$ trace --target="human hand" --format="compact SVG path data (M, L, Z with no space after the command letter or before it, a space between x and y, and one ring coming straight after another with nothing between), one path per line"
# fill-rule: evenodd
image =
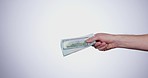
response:
M90 43L94 41L96 41L96 42L93 46L97 49L101 51L104 51L112 49L117 47L116 36L116 35L109 34L103 33L98 33L96 34L92 37L85 41L89 43Z

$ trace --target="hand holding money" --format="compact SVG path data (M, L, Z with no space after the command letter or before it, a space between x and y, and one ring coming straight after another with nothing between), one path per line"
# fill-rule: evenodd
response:
M86 42L90 43L94 41L96 41L96 42L93 46L97 49L101 51L105 51L111 49L116 48L118 43L117 42L118 40L116 35L104 33L98 33L96 34L92 37L87 40Z
M123 48L141 50L148 51L148 44L145 42L148 42L148 34L140 35L118 35L103 33L98 33L94 35L93 34L82 37L69 39L65 39L61 41L61 46L64 57L65 56L78 51L93 45L95 48L101 51L104 51L109 50L115 48Z

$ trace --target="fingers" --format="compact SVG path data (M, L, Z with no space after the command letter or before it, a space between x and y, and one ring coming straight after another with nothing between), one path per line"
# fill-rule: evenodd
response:
M107 50L107 46L109 45L105 44L104 46L97 48L101 51L106 51Z
M99 33L97 34L96 34L92 37L86 40L86 42L90 43L96 41L96 42L93 46L97 49L101 51L104 51L109 50L115 48L116 48L117 44L116 46L116 42L115 44L112 39L112 35L108 34L105 34Z
M96 44L94 46L96 47L101 45L101 42L96 42Z
M100 43L102 42L96 42L96 44L94 46L95 48L101 51L104 51L109 50L113 48L115 48L113 44L108 44L104 42Z
M101 50L99 51L103 51L107 48L107 44L104 42L100 43L96 43L95 45L95 48Z
M106 45L106 44L107 43L103 42L98 46L95 47L100 48Z

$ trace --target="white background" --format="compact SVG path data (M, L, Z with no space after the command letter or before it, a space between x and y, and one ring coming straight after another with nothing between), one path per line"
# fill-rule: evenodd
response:
M60 43L61 39L77 37L84 36L91 33L101 33L124 34L148 34L148 28L147 26L148 22L148 7L148 2L145 0L39 0L41 1L35 0L22 1L16 0L7 0L5 1L0 1L1 12L0 25L0 37L1 35L0 44L0 78L148 78L148 60L147 62L148 56L146 52L142 51L123 49L115 49L104 52L99 51L91 47L70 55L63 57L60 47Z

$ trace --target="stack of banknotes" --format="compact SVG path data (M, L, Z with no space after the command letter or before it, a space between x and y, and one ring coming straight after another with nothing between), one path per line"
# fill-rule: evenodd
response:
M61 47L63 55L64 56L66 56L70 54L81 50L91 46L96 43L95 42L95 41L91 43L87 43L86 41L89 37L90 38L94 36L94 34L90 34L82 37L75 38L65 39L61 40Z

